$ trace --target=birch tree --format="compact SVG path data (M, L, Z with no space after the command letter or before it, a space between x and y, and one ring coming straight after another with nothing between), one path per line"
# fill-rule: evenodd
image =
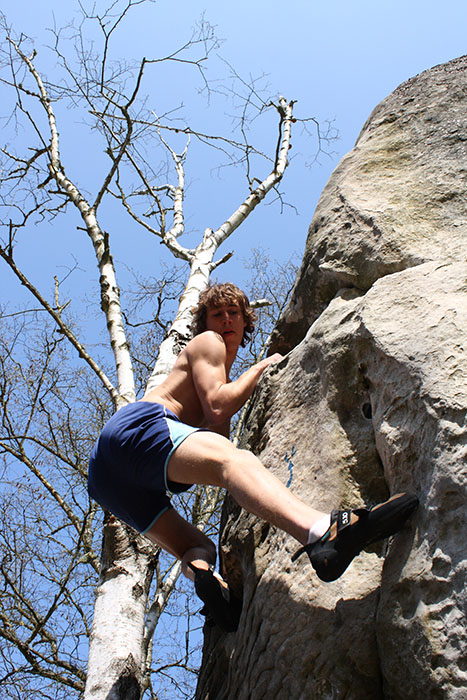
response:
M153 335L159 354L145 360L149 367L144 388L151 389L166 377L177 355L189 338L190 312L213 272L233 254L219 250L270 192L277 192L288 163L294 104L283 97L264 101L253 82L239 82L243 95L239 137L211 135L159 111L154 93L146 93L155 66L174 63L196 74L206 92L211 89L203 66L219 44L212 27L202 19L186 42L167 55L125 63L112 54L112 43L129 13L136 11L146 0L118 0L106 9L89 11L82 5L80 23L52 32L53 68L41 62L42 53L23 35L13 33L4 17L1 50L1 84L10 111L4 116L11 138L2 150L1 225L3 229L0 258L34 303L17 318L3 349L4 379L1 392L3 424L0 446L12 490L24 476L33 486L23 497L31 501L25 511L23 535L10 532L12 501L3 508L2 604L4 680L15 674L36 698L25 679L32 673L63 688L62 698L75 693L87 699L126 699L158 696L152 685L153 647L160 619L173 597L181 566L175 561L162 568L160 550L108 513L104 514L101 553L95 553L100 511L88 498L85 487L87 455L100 427L112 411L137 398L139 368L136 372L113 251L116 219L108 216L119 206L131 231L151 238L183 265L183 289L171 324L160 322L160 294L154 294ZM38 237L43 227L64 225L63 221L72 222L86 239L97 266L96 286L111 353L106 356L95 342L95 335L74 310L79 299L62 299L62 281L56 277L52 292L39 286L33 265L22 262L21 241L33 228ZM218 149L230 163L243 164L247 177L243 196L218 228L206 227L195 246L184 244L186 176L192 142ZM76 110L100 138L108 163L88 152L83 170L68 164L64 151L65 109ZM243 137L251 109L260 117L275 116L278 137L267 156ZM198 528L210 528L221 497L217 489L198 489L187 509ZM56 522L43 522L39 505L30 493L45 494L57 512ZM35 557L33 541L45 537L51 544L50 557ZM30 317L41 344L21 341L20 364L13 353L26 332L31 334ZM57 611L64 600L68 607L66 628L57 636ZM35 574L43 587L42 604L38 607L30 596ZM96 585L91 624L91 606L83 592L93 579ZM64 369L72 351L80 359L72 377ZM24 541L22 559L13 556L12 536ZM90 638L87 670L81 661L84 636ZM38 525L33 538L25 532L32 512ZM81 405L66 397L79 382ZM18 675L13 647L25 662ZM90 417L79 423L88 408Z

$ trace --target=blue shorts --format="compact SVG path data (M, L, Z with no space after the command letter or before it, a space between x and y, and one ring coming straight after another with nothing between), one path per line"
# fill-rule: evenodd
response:
M183 424L175 414L159 403L142 401L126 405L116 412L105 425L92 451L89 462L88 489L90 496L105 508L140 532L148 531L164 511L172 507L167 491L176 493L188 490L193 484L181 484L167 481L167 465L171 455L186 437L199 429Z

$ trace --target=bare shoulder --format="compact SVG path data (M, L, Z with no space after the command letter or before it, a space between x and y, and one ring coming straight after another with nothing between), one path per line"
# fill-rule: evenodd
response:
M208 330L194 337L187 345L185 349L188 358L192 360L200 356L212 358L213 357L223 359L226 354L226 347L221 335L213 331Z

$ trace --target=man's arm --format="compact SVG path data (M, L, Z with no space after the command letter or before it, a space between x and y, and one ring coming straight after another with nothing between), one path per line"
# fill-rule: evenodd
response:
M279 361L283 356L276 354L267 358L254 365L232 382L229 381L226 372L227 353L225 344L221 337L210 330L196 337L191 341L189 351L189 359L192 370L194 385L202 406L207 423L219 425L230 419L242 406L251 395L263 371L271 364Z

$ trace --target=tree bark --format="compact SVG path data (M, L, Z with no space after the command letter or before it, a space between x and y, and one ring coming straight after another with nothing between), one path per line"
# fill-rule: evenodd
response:
M90 639L88 672L84 696L84 700L139 700L143 683L143 641L148 596L158 552L150 543L112 516L106 515L104 527L100 580L96 590L93 624Z

